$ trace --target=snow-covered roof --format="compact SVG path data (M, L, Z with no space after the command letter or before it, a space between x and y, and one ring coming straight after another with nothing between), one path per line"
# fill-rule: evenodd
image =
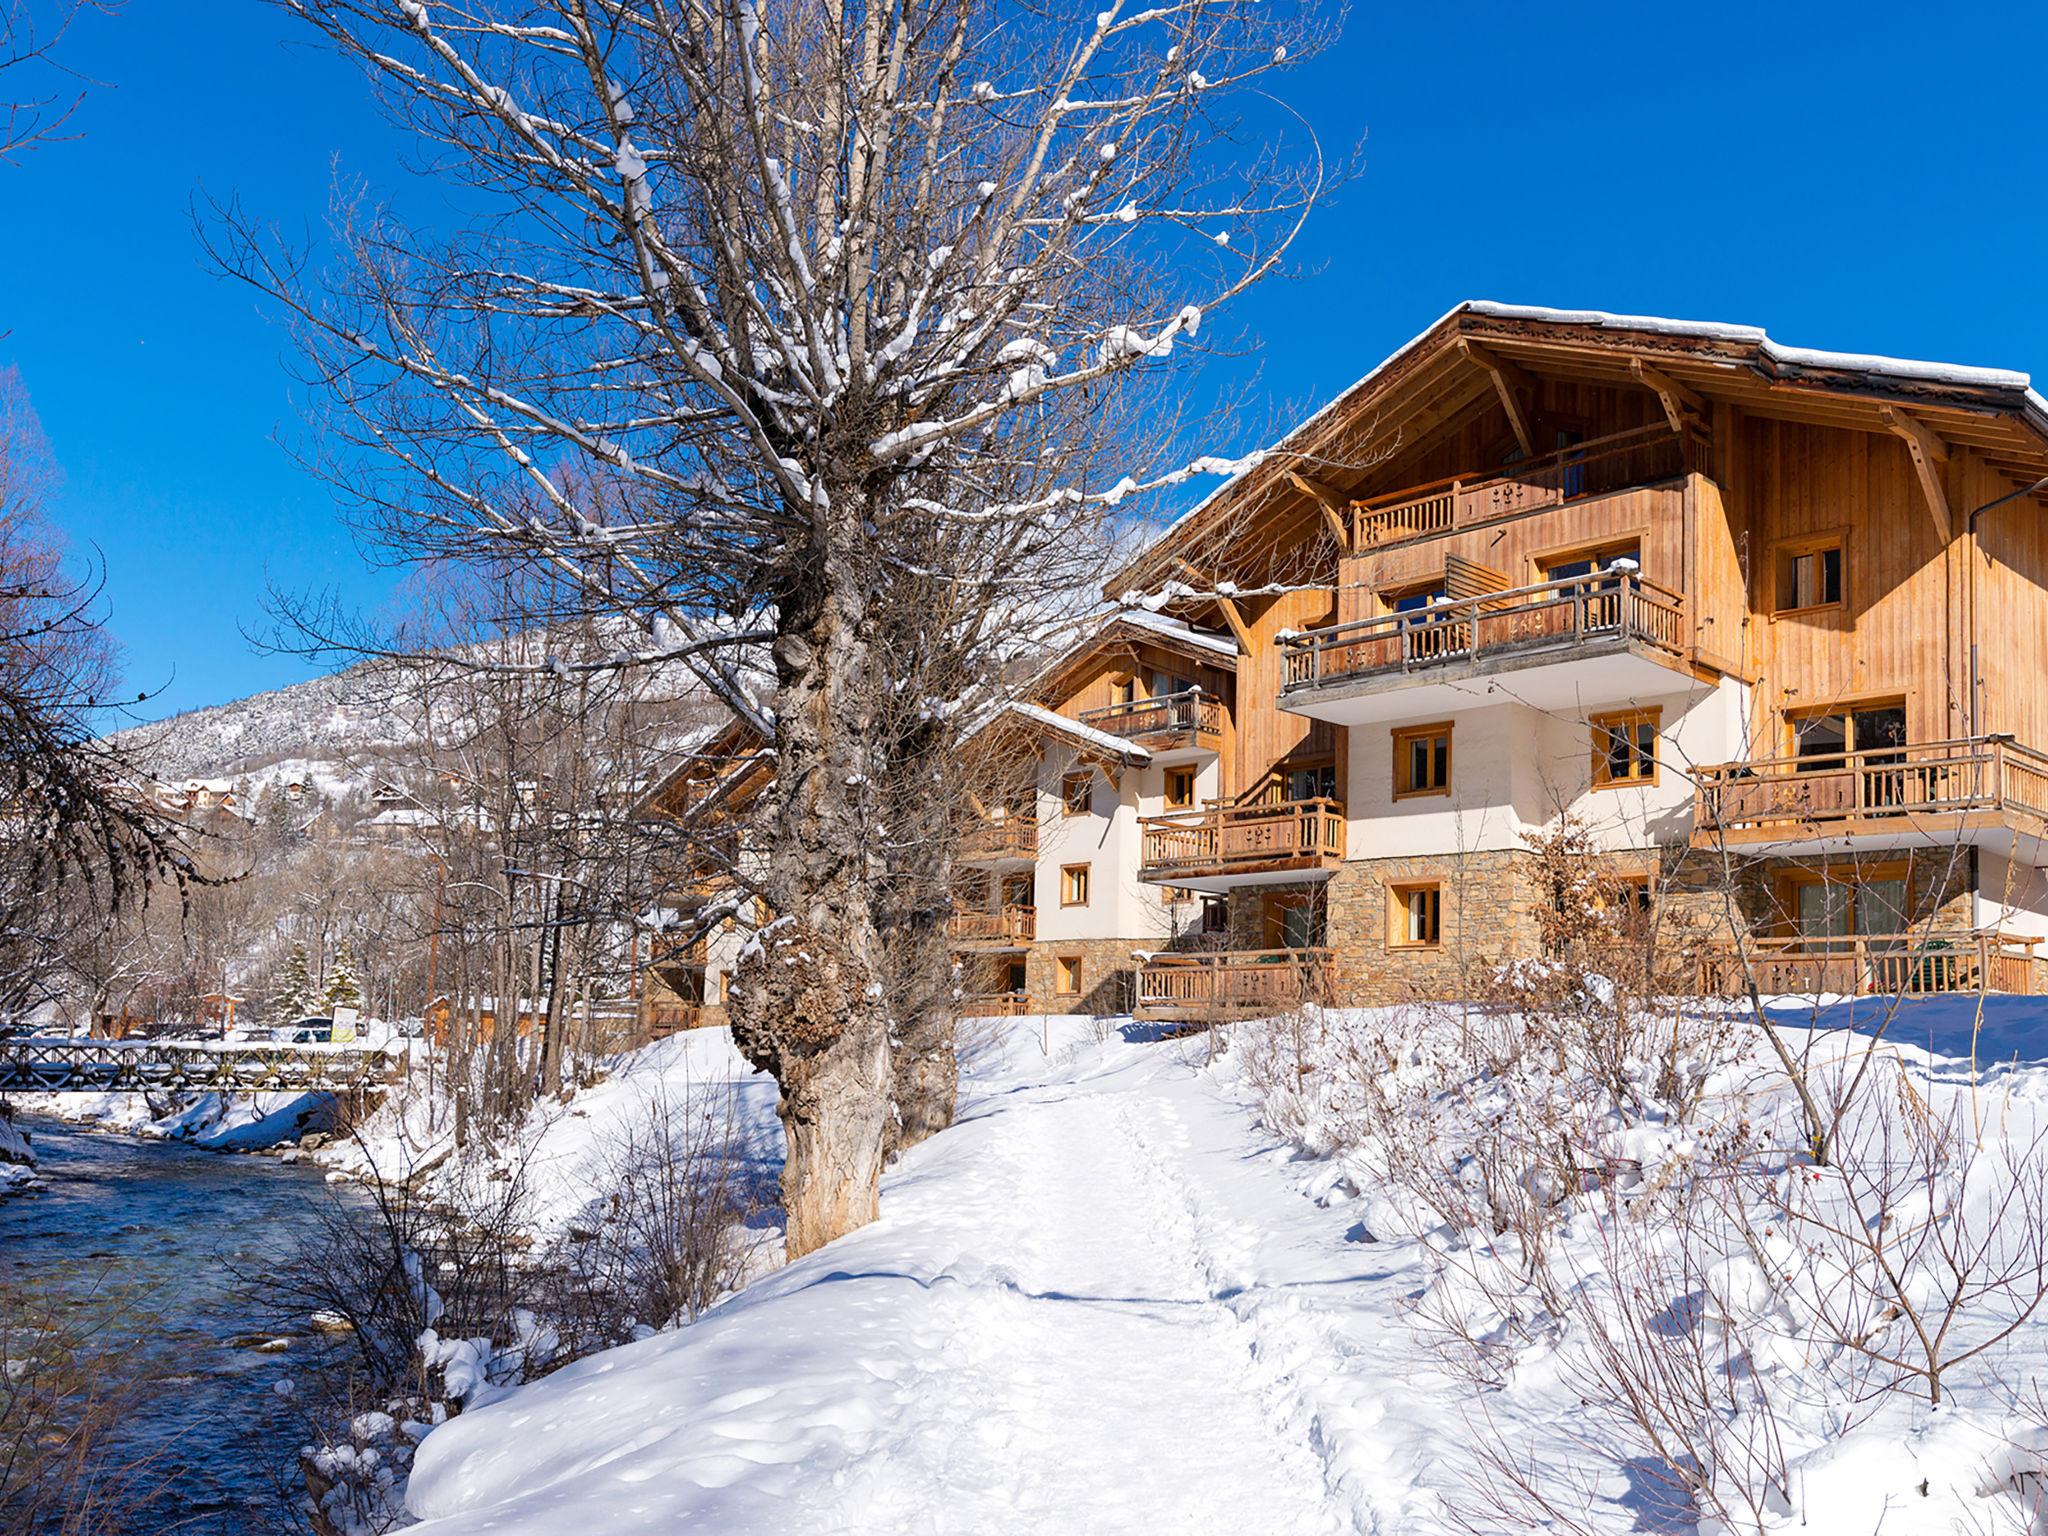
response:
M1133 624L1171 638L1212 652L1235 663L1238 654L1235 640L1229 636L1198 628L1184 620L1165 615L1141 607L1124 610L1118 614L1117 621Z
M1431 337L1463 314L1503 320L1651 334L1753 348L1760 358L1779 368L1841 371L1901 383L1965 389L1984 389L2008 392L2044 438L2048 438L2048 400L2032 387L2030 375L2020 371L1789 346L1773 340L1761 326L1467 300L1447 311L1289 431L1270 448L1243 456L1239 469L1188 510L1168 524L1104 585L1111 601L1123 600L1127 580L1164 547L1215 507L1229 500L1283 445L1309 438L1331 415L1373 387Z
M1098 751L1125 759L1136 764L1149 762L1151 754L1147 749L1133 742L1028 702L1012 701L998 708L969 734L975 734L1004 717L1014 715L1039 726L1082 742Z

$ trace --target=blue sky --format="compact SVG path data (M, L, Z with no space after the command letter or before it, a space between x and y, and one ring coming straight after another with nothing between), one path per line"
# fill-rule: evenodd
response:
M2039 276L2048 220L2048 154L2039 135L2037 65L2048 53L2048 6L2026 5L1779 4L1353 6L1341 45L1294 78L1288 94L1333 145L1366 135L1365 172L1308 232L1297 277L1258 296L1238 316L1261 350L1223 371L1251 377L1273 413L1318 404L1463 297L1759 323L1787 343L2027 369L2048 377L2048 321ZM74 543L104 552L112 617L134 687L159 688L150 715L221 701L308 675L303 661L252 653L242 631L262 627L264 587L325 588L374 607L389 581L365 568L326 497L275 442L298 424L284 339L248 293L205 270L187 216L195 191L237 195L296 234L320 225L336 166L390 188L403 178L397 150L351 69L306 45L283 15L250 0L133 0L114 18L91 18L71 39L72 64L108 83L81 116L85 135L0 169L0 363L17 362L69 479L59 516Z

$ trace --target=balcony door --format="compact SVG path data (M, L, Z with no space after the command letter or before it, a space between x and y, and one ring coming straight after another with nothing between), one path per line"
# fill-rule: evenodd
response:
M1326 940L1323 904L1312 894L1291 893L1283 896L1271 896L1266 899L1264 914L1265 947L1270 950L1296 950L1322 947Z
M1896 937L1910 932L1909 880L1903 865L1889 864L1875 868L1804 873L1785 877L1780 899L1794 937L1808 942L1812 949L1843 949L1851 938Z
M1881 811L1902 809L1912 803L1906 766L1907 725L1904 702L1891 702L1800 716L1792 722L1796 771L1802 775L1833 774L1840 779L1840 799L1854 796L1853 802L1828 808Z
M1001 888L1001 907L1005 909L1028 909L1034 906L1033 889L1033 876L1027 873L1004 876Z

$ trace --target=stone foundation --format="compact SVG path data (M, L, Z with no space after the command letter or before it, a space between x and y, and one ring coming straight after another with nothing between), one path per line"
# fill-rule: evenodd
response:
M1133 958L1134 950L1156 951L1167 946L1161 939L1123 938L1036 942L1020 952L1025 965L1028 1008L1031 1013L1108 1015L1129 1012L1134 998L1138 962ZM1004 990L1003 978L1009 964L1019 957L1020 951L965 952L960 955L964 987L969 992ZM1081 959L1081 986L1078 994L1058 993L1058 958L1075 956Z

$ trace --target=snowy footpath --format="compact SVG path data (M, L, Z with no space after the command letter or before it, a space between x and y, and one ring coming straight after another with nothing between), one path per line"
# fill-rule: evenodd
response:
M1402 1303L1424 1280L1410 1247L1366 1243L1354 1216L1309 1198L1315 1169L1265 1131L1192 1047L1127 1039L1088 1020L1017 1021L969 1061L959 1123L890 1170L879 1222L763 1280L690 1327L589 1359L449 1422L420 1446L409 1501L434 1536L661 1532L1092 1533L1398 1532L1438 1523L1450 1472L1436 1461L1458 1439L1460 1393L1402 1323Z

